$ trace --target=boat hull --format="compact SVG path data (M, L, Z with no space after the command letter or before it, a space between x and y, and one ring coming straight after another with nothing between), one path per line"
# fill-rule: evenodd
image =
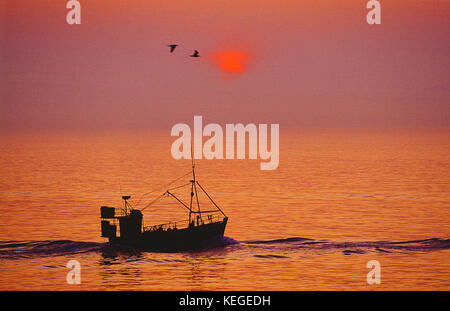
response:
M199 226L192 226L182 229L145 231L134 238L129 238L127 239L119 237L110 239L110 242L114 244L121 244L145 250L158 251L181 251L202 249L216 246L218 241L222 239L224 234L228 218L224 218L222 221L204 224Z

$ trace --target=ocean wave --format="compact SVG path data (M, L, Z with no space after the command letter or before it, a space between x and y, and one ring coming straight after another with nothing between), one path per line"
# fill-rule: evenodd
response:
M285 243L302 242L313 241L310 239L306 238L294 237L290 237L292 238L287 238L268 240L257 240L253 241L253 240L249 241L245 241L242 243L251 244L270 244Z
M300 249L309 250L333 250L342 251L345 255L356 254L364 254L371 251L382 253L405 252L432 251L450 249L450 239L434 238L405 241L339 241L317 240L299 237L291 237L289 238L267 240L245 241L240 243L242 243L253 247L259 245L266 247L268 244L281 250L285 249L286 250Z
M238 241L230 237L225 237L206 247L207 250L222 249L234 244L238 246L232 249L250 248L254 257L271 259L282 258L291 258L285 254L287 253L306 251L322 252L327 251L337 251L341 252L345 255L350 255L365 254L369 252L386 253L422 252L444 250L450 249L450 239L432 238L419 240L401 241L339 241L317 240L300 237L294 237L266 240ZM110 245L108 243L84 242L65 240L48 240L44 241L0 241L0 259L11 259L30 258L52 256L61 256L93 252L101 253L105 257L113 257L120 253L125 254L138 254L143 253L139 250L135 249L126 246Z

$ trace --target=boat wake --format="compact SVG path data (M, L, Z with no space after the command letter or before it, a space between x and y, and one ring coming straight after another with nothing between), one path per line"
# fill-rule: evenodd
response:
M238 241L230 237L224 237L207 245L202 251L226 250L230 252L242 250L249 252L258 258L290 258L292 254L301 253L309 254L314 253L319 254L327 252L340 252L344 255L354 255L370 253L404 253L437 251L450 249L450 239L434 238L420 240L402 241L351 241L341 242L295 237L267 240ZM129 254L142 253L141 251L129 247L111 246L107 243L81 242L66 240L49 240L47 241L0 241L0 260L63 256L88 253L101 253L104 257L110 254L125 253Z
M67 240L49 240L45 241L0 241L0 259L12 259L31 258L53 256L60 256L85 253L90 252L96 252L102 249L106 245L105 243L85 242L78 242Z
M339 251L346 255L359 254L363 254L371 252L384 253L399 253L422 252L450 249L450 239L434 238L418 240L404 241L348 241L340 242L324 240L315 240L306 238L292 237L291 238L268 240L246 241L241 243L249 247L256 246L269 246L273 250L286 251L290 251L319 252Z

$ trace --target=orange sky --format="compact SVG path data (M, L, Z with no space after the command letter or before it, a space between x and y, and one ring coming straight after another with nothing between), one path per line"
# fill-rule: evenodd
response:
M5 130L50 129L169 128L179 122L192 122L193 115L203 115L206 123L276 123L288 127L356 127L445 126L449 125L449 17L450 3L446 1L382 1L382 25L370 26L365 22L365 1L356 0L340 1L229 1L162 1L136 0L130 1L82 0L82 25L70 26L65 22L66 0L15 0L1 2L0 35L0 127ZM179 43L176 53L168 54L168 43ZM187 56L198 49L202 57L194 59Z

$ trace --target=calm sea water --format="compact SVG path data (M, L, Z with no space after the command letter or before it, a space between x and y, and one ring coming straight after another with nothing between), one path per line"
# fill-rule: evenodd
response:
M202 160L196 162L198 179L230 218L222 244L204 251L172 253L156 253L110 247L100 236L100 205L119 206L121 194L130 194L136 207L143 206L165 190L164 185L188 172L190 168L189 160L174 161L169 153L173 139L164 132L6 134L0 136L1 153L0 196L0 290L450 290L450 130L328 131L303 131L289 132L280 130L280 167L273 171L260 171L259 160ZM146 226L186 217L184 210L167 198L143 211ZM68 285L66 262L74 259L81 263L81 285ZM381 285L367 285L367 263L372 259L381 263Z

